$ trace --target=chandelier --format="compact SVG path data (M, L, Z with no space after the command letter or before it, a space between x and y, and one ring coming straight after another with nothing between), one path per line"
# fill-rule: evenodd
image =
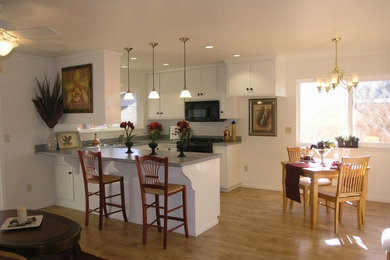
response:
M353 75L350 77L344 76L344 71L338 67L338 57L337 46L338 42L342 39L340 37L336 37L336 38L331 39L335 44L335 68L331 71L328 72L329 76L329 79L325 80L321 78L316 78L317 88L320 93L322 89L325 89L327 93L330 89L334 89L339 86L343 87L349 91L353 88L356 88L358 84L358 75Z

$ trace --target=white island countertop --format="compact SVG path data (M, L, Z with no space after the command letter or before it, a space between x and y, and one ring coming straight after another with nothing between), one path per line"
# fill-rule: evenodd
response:
M57 156L72 157L78 158L78 150L90 150L96 152L100 150L101 151L103 160L118 161L131 163L135 163L135 155L142 156L150 154L151 150L139 149L135 145L132 149L133 153L129 154L126 153L127 149L126 147L112 146L105 146L98 148L90 148L92 147L84 148L85 147L67 149L55 151L39 151L36 153L40 154ZM158 151L156 157L168 157L169 166L175 166L177 167L184 166L201 162L216 158L220 158L222 156L219 154L204 153L186 152L183 153L187 156L185 157L177 157L178 153L176 152Z

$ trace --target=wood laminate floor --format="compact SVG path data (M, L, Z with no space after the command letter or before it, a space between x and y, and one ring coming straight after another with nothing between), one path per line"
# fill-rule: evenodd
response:
M84 212L57 206L50 207L43 209L73 219L83 226L80 243L83 250L87 252L110 260L145 259L181 259L237 259L241 260L254 259L346 259L350 260L363 259L386 259L385 253L381 245L381 234L383 229L390 226L390 203L367 202L366 223L362 231L357 230L356 209L345 205L343 219L339 227L340 235L333 234L333 211L327 214L324 207L320 207L318 225L316 231L310 230L310 216L303 217L303 205L297 204L283 216L282 211L282 192L245 188L238 188L230 192L221 194L221 214L219 218L220 223L197 237L186 238L182 234L168 233L168 246L167 250L162 250L162 234L152 227L148 229L148 243L144 246L141 241L142 233L142 226L113 219L105 219L102 231L98 232L98 216L91 216L89 227L84 227Z

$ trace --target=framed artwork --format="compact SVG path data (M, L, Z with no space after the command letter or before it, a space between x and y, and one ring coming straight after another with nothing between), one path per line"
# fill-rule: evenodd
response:
M61 149L76 148L81 146L81 144L79 132L75 131L68 131L66 132L56 132L56 136L58 143L58 148Z
M92 79L92 64L86 64L77 66L62 68L62 89L63 97L64 113L93 113L93 102Z
M277 136L277 98L263 98L261 99L249 99L249 135L256 136Z

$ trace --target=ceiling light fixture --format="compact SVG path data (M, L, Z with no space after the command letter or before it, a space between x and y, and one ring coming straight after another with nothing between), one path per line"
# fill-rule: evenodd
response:
M204 47L207 49L213 49L215 47L211 45L208 45Z
M316 80L317 86L318 91L321 92L322 89L325 89L328 93L331 88L335 89L339 85L345 88L349 91L353 88L356 88L359 82L357 73L355 74L350 77L344 77L344 71L338 67L338 52L337 45L339 40L340 42L341 38L339 37L335 37L337 38L330 39L335 42L335 68L331 71L328 72L329 76L329 79L325 81L321 78L317 78Z
M161 64L164 66L169 66L171 64L165 63Z
M133 60L137 60L137 57L132 57L129 59Z
M240 54L234 54L231 56L236 57L240 57Z
M153 80L152 81L153 83L151 92L149 94L148 98L151 99L159 99L159 95L157 91L155 89L155 78L154 73L155 69L154 58L154 49L156 45L157 47L158 43L154 42L150 42L152 43L149 43L149 47L150 45L153 49L153 71L152 76Z
M181 90L180 98L190 98L192 97L189 91L186 86L186 46L186 42L190 39L186 37L182 37L178 39L183 42L184 46L184 87L182 91Z
M12 50L14 48L18 47L19 45L17 41L17 37L14 36L9 34L7 31L1 28L0 29L0 56L5 56L9 54Z
M127 48L123 48L127 51L127 84L128 88L126 93L124 97L124 100L134 100L134 95L131 93L130 88L130 80L129 73L130 75L129 70L130 72L129 63L129 52L134 48L125 47Z

